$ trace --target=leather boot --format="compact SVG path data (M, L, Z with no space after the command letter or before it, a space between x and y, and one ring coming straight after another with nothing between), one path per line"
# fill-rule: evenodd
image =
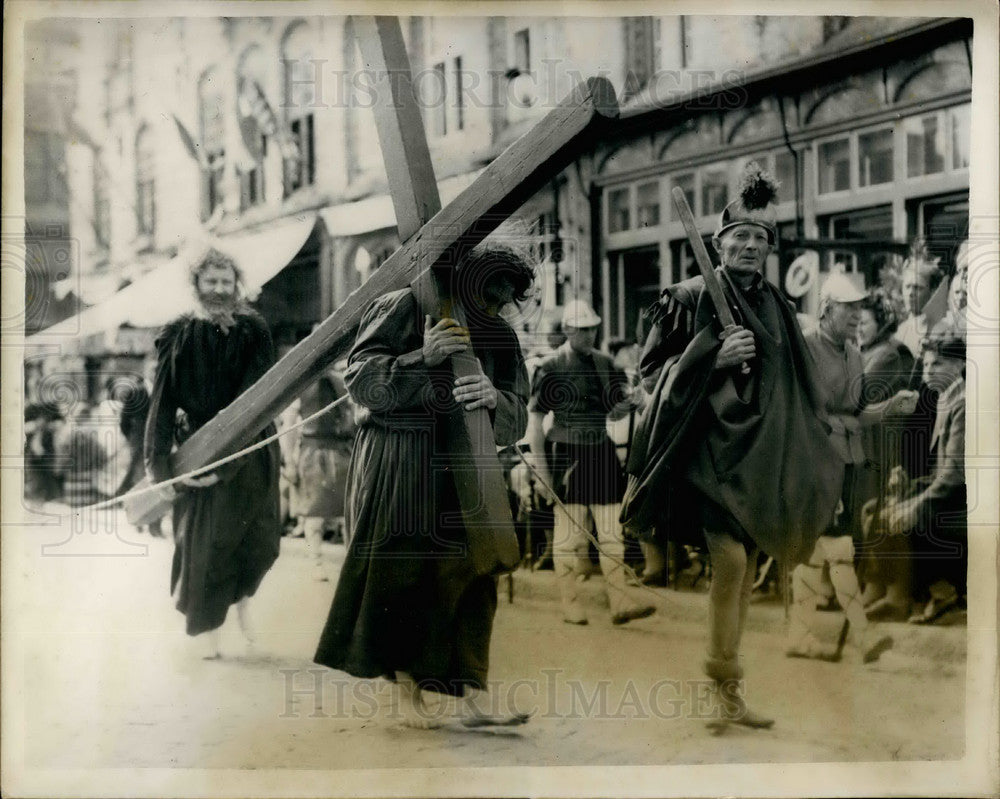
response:
M720 717L723 721L757 729L767 729L774 725L774 720L752 710L747 705L742 693L741 680L744 672L735 658L727 659L708 657L704 664L704 673L716 682L713 690L717 701Z

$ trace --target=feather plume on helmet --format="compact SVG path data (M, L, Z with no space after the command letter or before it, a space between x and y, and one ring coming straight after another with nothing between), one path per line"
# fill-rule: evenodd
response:
M777 239L777 221L774 206L780 184L755 161L751 161L745 167L739 181L737 198L727 205L720 216L718 225L714 235L718 237L726 230L739 224L753 224L765 229L770 244L775 244Z

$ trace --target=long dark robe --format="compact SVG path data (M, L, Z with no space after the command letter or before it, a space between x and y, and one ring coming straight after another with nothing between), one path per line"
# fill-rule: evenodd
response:
M467 687L486 688L490 637L496 605L496 578L477 574L467 553L467 538L452 477L444 432L462 411L451 398L453 377L447 367L427 369L420 358L424 321L412 292L408 288L382 296L366 312L344 376L349 392L362 409L348 480L347 524L352 539L314 662L361 677L394 676L395 671L407 671L426 689L460 696ZM522 437L527 421L528 378L516 335L502 319L469 318L474 352L499 393L497 408L491 414L497 445L510 445Z
M217 469L220 481L209 488L191 489L180 485L173 509L175 548L171 577L171 592L176 594L176 608L186 615L187 634L193 635L222 626L230 605L253 594L279 554L280 531L278 482L279 454L276 442ZM144 450L147 472L157 481L173 477L168 457L174 444L178 444L224 409L272 366L276 358L270 334L263 319L252 311L236 314L236 323L227 333L210 321L186 315L167 325L156 342L158 363L145 433ZM256 440L274 434L274 425L269 425ZM184 424L178 424L178 410L183 412Z
M687 532L707 526L749 539L771 556L793 563L809 556L816 539L829 524L841 492L844 466L829 441L821 394L812 375L811 360L792 309L773 286L761 280L754 305L719 272L739 324L754 332L757 355L746 378L735 370L714 370L714 360L721 345L720 328L702 277L696 277L666 289L644 350L641 368L649 383L656 379L649 405L638 424L628 465L629 483L621 515L625 527L638 533L659 524L687 527Z

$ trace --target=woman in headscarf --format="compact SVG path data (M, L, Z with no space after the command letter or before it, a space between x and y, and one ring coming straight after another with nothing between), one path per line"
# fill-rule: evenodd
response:
M905 536L886 536L874 522L876 512L885 504L889 476L899 463L902 443L908 420L900 417L885 417L878 423L862 428L862 439L868 465L859 488L867 502L863 513L866 539L859 548L860 571L865 584L862 599L868 617L876 621L906 618L910 605L909 551ZM857 334L864 369L866 398L870 404L881 403L909 386L915 360L907 347L895 337L898 321L890 302L880 289L871 292L862 312Z

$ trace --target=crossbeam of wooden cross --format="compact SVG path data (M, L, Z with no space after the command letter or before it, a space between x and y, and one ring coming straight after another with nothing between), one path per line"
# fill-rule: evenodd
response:
M384 147L402 245L374 274L308 336L224 410L194 433L170 458L174 474L189 472L244 447L316 378L349 349L363 314L374 298L412 284L422 304L441 306L439 273L454 266L465 254L604 134L619 114L613 86L604 78L591 78L576 86L569 96L485 168L478 178L449 205L438 211L426 184L433 183L433 171L415 155L404 105L417 111L410 82L404 80L411 97L405 96L399 83L401 38L385 20L368 20L361 25L374 34L363 47L381 49L389 90L405 100L390 112L380 106L380 140L397 135L399 147ZM167 512L169 504L155 495L146 494L125 501L128 518L140 525ZM479 465L471 447L483 447L483 435L473 438L468 432L470 453L457 470L478 475ZM493 548L493 558L500 556L509 568L509 556ZM490 570L481 555L476 557L478 569ZM486 528L492 523L485 508L481 510ZM397 134L386 127L396 124Z

